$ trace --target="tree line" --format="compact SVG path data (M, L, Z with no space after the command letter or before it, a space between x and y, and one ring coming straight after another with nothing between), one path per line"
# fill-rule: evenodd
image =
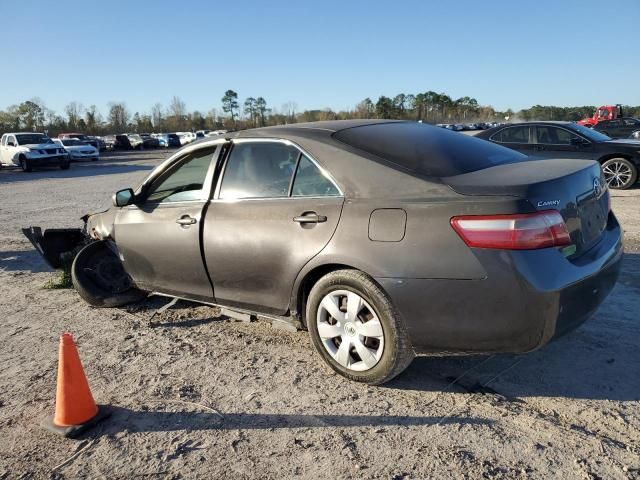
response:
M537 105L517 111L510 110L499 111L488 105L480 105L476 99L468 96L454 99L446 94L432 91L413 94L400 93L392 97L381 96L375 101L367 97L348 110L336 111L330 108L298 111L296 102L288 102L277 108L269 105L263 96L250 96L241 101L237 92L228 89L220 100L221 109L212 108L207 111L194 110L188 111L186 104L180 97L174 96L166 107L159 103L154 104L148 112L131 112L124 102L109 102L104 116L94 104L86 107L75 100L66 105L63 112L59 113L47 108L41 99L33 98L0 111L0 133L12 131L46 131L53 136L61 132L77 131L95 135L130 132L166 132L226 129L231 130L310 121L372 118L393 119L402 119L432 123L460 123L496 121L559 120L575 121L592 115L597 106L562 107ZM640 106L626 106L625 116L640 117Z

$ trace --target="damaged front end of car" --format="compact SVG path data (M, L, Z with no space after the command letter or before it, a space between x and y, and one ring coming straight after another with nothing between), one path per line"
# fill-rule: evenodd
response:
M67 258L74 255L84 246L94 240L110 240L113 227L114 212L107 210L102 212L87 214L82 217L84 224L83 228L56 228L43 230L39 225L21 229L23 233L51 267L55 269L63 268Z

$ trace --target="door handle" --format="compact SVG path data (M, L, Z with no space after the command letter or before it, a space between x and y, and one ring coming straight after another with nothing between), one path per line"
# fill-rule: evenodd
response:
M196 223L198 223L196 219L188 215L184 215L182 216L176 220L176 224L177 223L183 227L187 227Z
M318 215L317 213L313 212L306 212L299 216L293 217L293 221L301 224L316 223L322 223L327 221L327 217L322 215Z

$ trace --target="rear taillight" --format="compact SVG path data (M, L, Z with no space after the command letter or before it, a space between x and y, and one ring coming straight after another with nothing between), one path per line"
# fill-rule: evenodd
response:
M482 216L458 216L451 219L452 227L469 247L481 248L524 250L563 246L571 243L570 236L563 218L557 210L548 210L529 214L498 215Z

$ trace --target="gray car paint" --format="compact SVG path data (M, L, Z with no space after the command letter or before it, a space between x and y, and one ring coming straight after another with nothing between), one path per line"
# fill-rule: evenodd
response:
M491 177L478 172L451 178L426 178L389 166L365 153L331 139L334 130L364 125L372 121L352 121L265 128L235 133L225 139L196 141L157 168L136 191L139 196L153 179L184 154L195 149L228 142L270 139L289 142L300 148L331 174L344 196L333 198L278 199L226 202L216 199L214 186L218 183L223 157L215 159L210 169L211 200L188 206L190 215L198 217L200 243L185 248L176 217L186 211L182 207L158 208L147 213L136 207L124 207L114 220L112 211L88 218L88 230L111 236L123 256L125 268L139 285L170 295L226 305L236 305L262 312L298 315L303 311L304 294L317 276L333 268L358 268L373 277L386 291L406 322L417 351L528 351L545 343L555 334L563 313L585 294L594 297L596 307L615 284L622 254L621 233L614 215L610 213L599 242L574 262L564 257L557 248L518 253L468 248L448 224L453 215L535 212L531 196L556 194L557 188L548 185L564 175L592 175L590 162L580 162L580 167L557 164L546 176L541 168L498 166L504 178L491 189ZM380 209L399 209L406 213L405 233L399 241L375 241L369 237L371 213ZM306 210L327 216L328 222L306 229L290 220ZM374 226L378 235L396 238L397 220L384 225L384 219ZM574 324L586 319L594 311L575 308ZM584 189L586 179L575 177L576 189ZM195 228L186 234L192 243L196 240ZM570 208L574 191L564 201ZM151 228L140 228L136 222L149 223ZM599 208L608 200L599 196Z

